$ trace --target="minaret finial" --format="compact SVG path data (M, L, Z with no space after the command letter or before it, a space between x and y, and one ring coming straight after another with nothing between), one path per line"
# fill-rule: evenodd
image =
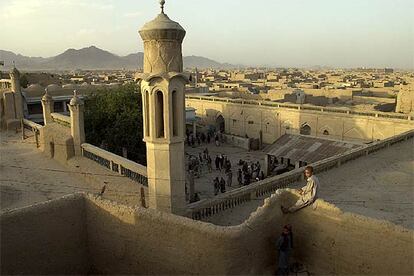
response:
M161 8L161 13L165 14L164 13L164 10L165 0L160 0L160 3L159 1Z

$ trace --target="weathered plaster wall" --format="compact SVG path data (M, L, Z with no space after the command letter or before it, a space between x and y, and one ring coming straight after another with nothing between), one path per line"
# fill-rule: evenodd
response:
M61 125L57 123L50 123L43 127L43 132L41 138L41 142L43 145L43 150L47 156L55 159L62 163L64 163L75 155L74 146L70 128Z
M84 199L82 195L73 195L64 198L1 214L0 218L1 228L1 274L29 274L33 275L42 274L86 274L88 270L88 265L86 231L86 225L84 222Z
M202 274L216 275L273 273L277 258L275 243L283 224L288 223L292 224L294 231L294 255L297 260L307 265L308 270L316 274L328 274L413 275L413 231L396 226L389 223L342 212L319 199L314 205L292 215L282 215L279 205L292 203L295 199L292 194L279 190L242 224L238 226L223 227L196 221L149 209L135 209L120 205L88 195L84 203L78 195L1 215L2 229L2 273L52 273L63 272L107 274Z
M315 137L324 137L333 139L353 141L372 141L385 139L397 135L414 128L414 121L379 118L360 116L338 113L319 112L306 110L300 110L291 109L249 105L244 105L221 102L204 101L200 100L186 98L186 105L196 109L197 116L200 116L205 124L215 124L217 117L221 115L225 120L225 125L226 133L244 137L246 134L252 138L259 138L259 132L262 131L264 143L271 144L284 134L299 134L301 126L308 125L311 129L311 135ZM324 135L324 131L328 131L329 135Z
M414 231L393 224L385 221L377 220L350 213L345 213L334 206L322 200L318 200L313 205L293 214L283 216L285 222L291 224L294 230L294 258L307 265L308 270L316 274L343 275L412 275L414 271L414 264L406 261L414 259ZM262 208L262 217L266 217L271 215L280 216L280 211L277 215L271 205L278 205L282 202L293 202L292 194L280 192L280 197L273 195ZM249 219L258 220L256 212Z
M335 207L323 201L317 201L317 210L308 209L288 217L288 222L292 224L295 230L295 257L308 265L310 271L317 273L340 275L362 275L413 275L414 271L414 249L414 231L397 226L388 222L371 219L350 213L344 213Z
M154 275L167 274L207 274L211 275L240 274L256 274L261 273L267 268L260 265L267 259L262 249L263 243L257 241L257 236L245 235L250 229L238 227L220 227L191 220L152 210L138 209L137 213L132 209L114 205L108 202L94 200L87 203L87 212L89 247L93 252L91 256L92 272L100 274L150 274ZM266 237L266 233L261 233L261 239Z

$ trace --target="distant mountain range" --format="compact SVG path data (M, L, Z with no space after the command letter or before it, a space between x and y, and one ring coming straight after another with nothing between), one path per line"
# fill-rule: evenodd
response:
M73 70L77 69L90 70L97 70L104 69L108 70L113 69L127 69L132 70L144 67L143 66L143 53L141 52L124 56L118 56L107 51L98 48L94 46L88 47L77 50L75 49L68 49L63 53L56 56L47 58L37 57L29 57L14 53L10 51L0 50L0 61L4 61L5 65L5 69L11 68L14 60L18 69L25 70ZM197 67L201 69L209 68L218 69L225 69L238 67L233 65L225 63L221 63L204 57L196 56L184 56L184 67L189 68L193 68Z

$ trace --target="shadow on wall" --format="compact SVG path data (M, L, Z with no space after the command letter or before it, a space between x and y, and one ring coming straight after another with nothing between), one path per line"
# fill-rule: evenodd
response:
M149 275L170 274L237 275L273 273L277 262L275 242L283 225L288 222L294 227L294 255L297 261L304 263L309 271L318 274L400 274L413 275L413 265L406 261L413 258L413 231L385 222L345 213L321 200L311 206L291 215L281 215L280 204L288 205L295 201L295 195L284 190L278 190L240 226L222 227L148 209L126 207L105 200L97 199L90 195L78 194L15 211L8 212L1 215L2 274L58 274L71 272L82 274L128 274Z

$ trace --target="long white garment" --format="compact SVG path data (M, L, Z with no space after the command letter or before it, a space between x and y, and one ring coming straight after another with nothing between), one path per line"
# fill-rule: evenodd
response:
M313 175L307 179L307 185L302 188L302 192L303 192L301 196L298 200L293 206L289 208L288 212L294 212L303 208L311 204L316 200L317 196L317 192L319 184L319 179L315 176Z

